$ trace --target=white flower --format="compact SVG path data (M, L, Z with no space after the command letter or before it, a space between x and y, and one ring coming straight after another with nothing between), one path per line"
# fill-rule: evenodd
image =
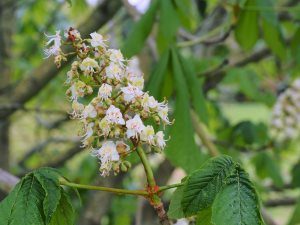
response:
M145 127L139 115L135 115L134 118L126 121L126 125L127 129L126 133L128 138L134 137L137 138L138 134L140 134Z
M143 89L144 85L144 79L143 77L133 76L129 76L131 77L127 77L127 78L130 83L131 84L136 87L137 87L141 90Z
M105 70L106 72L106 77L111 78L109 79L113 79L120 80L122 77L123 79L123 69L120 67L121 66L115 63L110 63L108 67L107 66Z
M94 155L98 156L101 162L100 170L102 176L107 176L112 167L112 162L119 161L120 158L118 153L116 147L115 143L112 141L107 141L103 143L101 148L98 150L94 151Z
M284 131L283 130L285 137L286 135L286 138L292 139L296 138L298 133L296 129L292 127L286 127Z
M123 93L124 99L126 102L130 102L136 98L141 96L143 95L143 91L142 91L137 87L130 84L126 87L121 88L121 90Z
M166 145L164 137L164 133L162 131L158 131L155 136L155 142L157 147L161 149L165 149L164 148Z
M130 149L129 144L128 146L125 142L121 141L116 141L116 147L119 154L125 153L129 151Z
M93 132L94 123L92 122L88 124L85 129L86 129L86 131L84 135L81 137L83 138L82 141L82 147L88 146L89 144L89 138L93 136L94 130Z
M45 34L45 36L49 39L46 44L46 46L51 45L49 48L44 49L45 57L46 58L48 58L53 55L56 56L60 54L61 48L61 40L60 31L58 30L55 35L49 35Z
M279 129L283 127L283 125L284 125L282 120L279 118L274 119L272 120L272 124L275 128Z
M99 89L98 94L99 97L103 100L105 100L109 98L110 96L111 98L112 87L111 85L103 83Z
M148 125L142 130L142 131L140 135L140 139L145 142L146 142L151 145L155 145L155 138L154 134L155 136L154 128L152 126Z
M124 59L122 54L120 50L113 49L109 49L108 52L110 56L110 60L115 63L120 64L118 65L123 66Z
M89 117L90 118L95 118L97 116L97 112L94 106L90 104L86 106L82 113L81 118L85 119Z
M84 70L85 75L89 75L95 72L95 69L98 69L99 67L98 63L93 59L88 57L84 59L80 65L80 68L83 72Z
M79 96L80 97L83 97L85 94L85 90L86 84L84 82L80 81L77 82L73 84L72 85L68 90L67 92L69 92L71 102L72 101L77 100Z
M149 96L148 92L147 94L146 92L143 96L141 104L142 104L143 108L147 111L151 110L149 109L154 109L158 107L159 105L159 104L155 99L153 96Z
M113 105L111 105L106 112L106 118L109 122L117 124L124 125L125 123L124 119L123 118L122 114L119 108L118 108Z
M82 113L84 109L84 105L80 103L76 100L75 99L72 103L72 106L73 112L70 114L74 117L80 117L80 116Z
M102 35L97 33L98 32L94 32L90 34L91 38L92 38L91 40L91 44L93 47L97 47L99 46L104 48L108 46L103 42L106 40L104 40Z
M81 35L79 31L78 30L71 27L71 28L68 29L70 30L66 30L64 34L65 37L72 41L75 41L75 39L80 39L81 37Z
M158 113L159 117L163 120L163 122L167 124L171 124L171 123L168 118L168 112L169 110L167 105L163 104L159 106L158 109Z
M107 118L104 117L99 123L99 127L101 131L102 135L107 136L108 136L110 131L111 131L110 123L107 119Z

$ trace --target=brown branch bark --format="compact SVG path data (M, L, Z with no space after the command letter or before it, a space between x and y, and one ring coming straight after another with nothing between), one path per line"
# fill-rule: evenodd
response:
M20 82L17 85L12 92L8 93L5 97L11 95L11 100L7 103L18 104L22 105L28 101L33 97L39 93L49 82L51 80L57 76L69 63L63 63L61 67L58 70L55 66L52 59L49 59L44 61L39 67L32 71L30 75ZM97 30L111 19L122 5L119 0L113 1L108 0L100 4L88 18L80 25L78 27L83 37L87 37L91 33L96 30ZM16 109L10 109L12 110L0 111L0 118L6 118L16 111Z
M0 190L6 192L4 193L9 193L13 188L19 181L20 179L17 177L0 168Z

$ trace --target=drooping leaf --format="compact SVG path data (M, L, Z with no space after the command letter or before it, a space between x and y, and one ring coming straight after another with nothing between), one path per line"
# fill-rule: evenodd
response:
M147 83L146 90L148 90L153 97L158 98L161 90L160 89L162 83L164 78L165 73L166 73L170 57L170 52L168 49L161 57L158 64L155 69L153 73L151 74L149 82Z
M300 201L299 199L294 209L294 211L289 220L288 225L296 225L300 224Z
M147 11L133 27L128 36L124 44L122 49L122 53L128 58L129 58L138 53L143 47L146 40L152 29L153 24L155 20L156 12L158 8L158 0L154 0Z
M44 213L46 218L46 222L47 224L50 222L51 218L57 207L60 201L61 197L61 193L58 179L60 175L56 170L49 168L42 168L33 173L35 174L34 175L42 186L46 194L44 199L43 202Z
M189 216L196 215L199 211L207 208L211 206L217 193L220 191L225 181L226 177L230 175L235 168L235 164L230 156L219 156L211 159L206 163L198 170L194 172L188 177L184 187L182 203L182 206L185 216Z
M201 80L198 77L197 79L195 69L194 67L190 60L185 59L184 57L180 57L181 64L188 84L192 102L192 104L194 108L198 114L202 122L208 124L208 112L207 107L206 100L203 93Z
M198 10L194 1L186 0L175 0L176 8L177 13L181 23L183 26L185 28L191 31L194 31L197 27L197 25L199 21L199 15Z
M258 176L262 178L271 177L274 183L277 187L282 187L283 183L283 179L282 177L280 168L277 162L279 160L276 160L272 154L267 152L259 152L261 153L257 153L253 159L254 165L255 163L255 169Z
M179 219L184 217L184 215L181 203L182 198L183 194L183 187L178 187L173 194L171 199L170 204L168 211L168 214L169 218L174 219Z
M292 172L292 185L295 187L300 187L300 161L296 163L293 168L291 174Z
M60 189L61 193L61 197L58 205L53 215L50 223L48 224L51 225L74 225L74 210L70 201L68 197L62 188Z
M262 19L262 29L264 38L266 42L270 48L276 55L282 59L286 58L286 48L284 43L283 40L278 20L277 15L274 10L260 10L260 14ZM272 0L256 0L256 2L257 6L263 9L266 8L273 7L273 4L274 5Z
M246 9L241 11L235 30L235 37L237 41L242 48L246 50L250 50L255 44L256 43L259 36L258 17L258 12L254 10L248 10ZM247 0L246 4L245 2L245 7L247 8L252 7L256 7L256 0Z
M234 173L228 177L226 184L222 190L218 193L214 201L212 208L212 223L219 225L238 224L249 225L262 225L263 223L260 213L259 209L259 205L258 198L256 192L245 171L238 167L237 167Z
M182 71L176 51L173 48L172 53L172 71L174 76L176 93L176 99L174 116L175 118L175 122L172 126L170 130L170 136L172 137L168 144L167 148L165 151L167 157L173 165L181 167L188 172L192 171L200 167L200 166L205 159L205 157L196 145L194 138L194 133L193 126L190 115L190 111L189 96L187 85Z
M210 208L206 208L208 209L203 210L198 213L196 221L196 225L213 225L211 221L212 211L212 209Z
M43 205L43 201L45 196L45 192L35 176L34 177L32 173L22 178L21 185L17 185L14 191L0 204L0 225L45 225L44 218Z
M174 42L176 38L176 34L179 24L178 16L174 7L173 2L172 0L163 0L165 1L160 1L160 10L159 29L157 38L158 42L158 50L161 52L168 48Z
M291 49L293 57L298 64L300 63L300 28L298 28L295 33L291 41Z

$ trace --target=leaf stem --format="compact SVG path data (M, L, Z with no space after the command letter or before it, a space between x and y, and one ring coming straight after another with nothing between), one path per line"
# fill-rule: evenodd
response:
M87 185L74 183L66 181L67 180L60 180L60 184L66 186L76 188L91 190L95 190L119 194L124 195L122 194L135 195L144 196L148 196L148 192L144 190L131 190L114 188L98 186Z
M162 192L169 189L180 187L184 185L184 183L177 183L169 185L159 187L159 188L158 192Z

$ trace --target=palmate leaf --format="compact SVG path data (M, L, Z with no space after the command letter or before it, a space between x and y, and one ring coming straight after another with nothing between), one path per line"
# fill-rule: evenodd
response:
M207 208L207 209L200 211L197 216L196 221L196 225L213 225L211 221L212 210L211 208Z
M129 58L138 53L143 47L146 40L152 29L155 20L156 12L158 8L158 0L154 0L147 11L133 27L128 36L124 44L122 49L122 53L128 58Z
M45 225L44 219L43 204L43 200L45 196L45 192L35 176L33 174L29 174L23 178L13 191L0 205L0 225Z
M74 214L73 209L67 197L67 193L59 186L59 179L60 175L56 170L49 168L41 168L27 175L17 184L13 190L0 204L0 225L47 225L51 223L52 225L56 224L60 225L72 225ZM60 221L60 223L56 222L52 222L53 220Z
M262 225L263 223L259 210L258 199L256 192L245 171L239 167L237 167L234 173L229 176L226 182L226 185L217 195L212 207L212 223L219 225L226 225L230 224L235 225L241 224L246 225Z
M230 156L219 156L211 159L206 163L198 170L194 172L188 177L184 187L183 196L181 203L185 216L189 216L196 215L199 211L207 208L211 206L216 196L221 189L224 184L226 177L230 175L235 169L235 164Z
M61 196L59 203L56 210L52 216L51 221L49 224L50 225L73 225L74 223L74 210L68 196L67 195L62 188L60 188Z
M46 194L44 199L43 202L44 213L46 218L46 222L47 224L50 222L51 218L57 207L60 201L61 196L61 192L58 179L60 175L60 174L53 169L49 168L41 168L34 173L34 175L38 180L42 186L45 191Z

